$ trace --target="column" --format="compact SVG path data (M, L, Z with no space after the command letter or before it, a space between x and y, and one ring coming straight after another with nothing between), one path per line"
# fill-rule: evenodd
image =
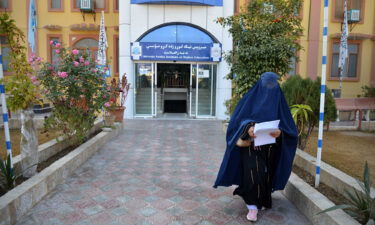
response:
M226 75L230 72L230 68L226 61L223 58L222 62L218 64L217 79L216 102L216 118L224 120L230 117L224 113L227 111L226 107L224 103L231 98L231 91L232 86L231 81L226 79ZM227 28L223 28L221 40L222 40L222 51L227 52L232 49L232 38ZM234 11L234 0L224 0L222 10L223 8L223 16L225 17L232 16Z
M133 71L133 64L130 55L130 48L131 34L130 36L131 7L130 0L120 0L119 3L119 73L120 77L125 73L127 74L127 78L130 85L129 93L125 104L126 110L125 108L124 118L133 118L134 110L134 87L135 83Z

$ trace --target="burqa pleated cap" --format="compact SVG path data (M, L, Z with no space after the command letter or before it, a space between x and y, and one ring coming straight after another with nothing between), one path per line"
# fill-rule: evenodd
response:
M270 72L266 72L262 74L260 79L263 87L268 87L266 88L271 89L277 86L278 84L279 77L276 73Z

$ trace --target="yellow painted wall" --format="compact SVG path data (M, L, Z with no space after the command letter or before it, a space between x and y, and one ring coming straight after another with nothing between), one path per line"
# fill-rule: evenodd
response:
M373 58L373 46L375 43L375 41L368 39L364 39L362 42L361 52L359 57L361 58L360 64L358 64L359 70L359 81L344 81L342 84L342 97L347 98L352 98L362 94L362 90L361 87L365 85L369 86L371 77L371 68L373 63L375 63ZM374 31L375 21L375 0L364 0L364 24L356 24L353 28L349 33L358 33L368 35L375 35ZM331 3L329 12L330 14L330 20L328 31L329 29L329 35L335 34L341 32L341 24L336 22L332 22L332 17L333 17L331 9L333 5ZM339 88L339 81L327 81L327 86L331 88ZM331 65L331 57L328 57L327 65ZM321 65L319 65L319 71L321 71ZM321 11L323 14L323 4ZM321 26L323 26L323 21L321 21ZM328 52L327 56L330 56L330 52ZM327 77L329 72L327 69ZM330 48L327 49L330 51ZM321 58L321 51L320 56Z
M371 73L371 68L375 61L373 57L373 46L375 45L375 41L370 39L363 39L360 55L361 60L358 66L360 68L358 81L343 81L342 97L350 97L348 98L356 97L362 93L361 87L365 85L370 85ZM312 1L321 1L320 24L321 29L319 31L321 34L323 26L323 9L324 7L323 0L304 0L302 12L302 26L304 27L304 31L303 35L300 39L300 43L304 49L298 53L300 60L298 63L297 73L303 77L307 77L308 61L308 53L309 42L308 37L310 18L310 9ZM364 0L364 23L355 25L351 33L356 33L375 36L375 0ZM331 40L330 35L336 34L341 32L341 23L335 22L332 21L332 6L333 0L329 0L329 15L328 36L328 49L327 56L328 58L327 65L330 65L331 61ZM318 63L317 68L318 76L321 76L322 41L322 35L320 34ZM339 81L333 81L329 80L330 66L327 66L327 86L330 88L339 88ZM237 0L239 3L241 8L244 8L248 1L246 0Z
M64 12L49 12L48 7L47 0L36 0L37 8L37 54L44 59L47 60L47 35L52 34L57 34L62 35L62 42L65 47L70 47L71 42L70 37L74 39L74 35L99 35L99 31L72 31L70 27L73 24L80 24L84 23L88 25L93 24L99 25L100 21L101 13L96 13L96 21L94 21L93 16L87 14L84 22L81 12L71 12L71 0L63 0L64 8ZM114 73L114 35L118 35L118 31L114 28L118 28L118 13L114 11L114 0L107 0L109 3L109 8L107 13L105 13L105 18L106 32L108 41L107 58L110 62L112 69L112 76ZM28 5L25 3L21 4L17 1L13 0L12 5L12 12L10 12L11 17L16 21L18 27L22 29L27 37L27 18ZM62 27L62 29L57 31L52 31L43 27L46 25L58 25Z

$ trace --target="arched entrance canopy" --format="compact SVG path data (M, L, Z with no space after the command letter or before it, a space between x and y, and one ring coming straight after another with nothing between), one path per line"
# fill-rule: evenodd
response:
M170 23L161 25L149 30L139 37L136 42L132 43L131 50L133 60L147 60L170 61L221 61L221 45L215 37L207 31L195 25L183 23Z
M212 35L206 31L199 27L193 25L180 23L175 23L171 24L165 24L154 28L148 31L141 36L137 41L142 42L150 42L171 43L218 43L217 39Z

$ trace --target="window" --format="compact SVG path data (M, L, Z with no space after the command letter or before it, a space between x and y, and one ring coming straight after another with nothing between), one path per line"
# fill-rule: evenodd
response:
M93 1L96 9L104 9L105 7L105 0L95 0Z
M11 0L0 0L0 9L4 9L9 10L11 9Z
M90 38L83 38L73 44L73 48L76 48L82 50L87 50L88 52L91 56L94 61L96 58L98 47L98 42L96 39Z
M61 35L48 35L47 38L48 42L47 44L48 46L47 51L48 62L53 63L51 64L56 64L58 59L58 55L55 51L55 49L51 47L50 42L51 41L52 41L56 42L61 43Z
M343 78L358 78L358 73L357 75L359 60L359 50L360 44L358 43L348 43L348 56L345 67L346 67L343 72ZM333 42L332 53L331 74L332 79L333 78L339 78L339 71L338 67L339 57L340 46L339 42L335 42L334 44Z
M48 11L63 11L63 4L62 0L48 0Z
M342 21L344 17L344 0L335 0L334 11L334 19L337 21ZM360 10L360 17L362 21L363 15L362 8L363 0L347 0L347 10L356 9L356 10Z
M60 9L61 7L61 0L51 0L51 8L54 9Z
M7 72L9 69L9 61L10 61L9 57L10 49L8 45L8 42L5 36L0 36L1 49L3 60L3 71Z

